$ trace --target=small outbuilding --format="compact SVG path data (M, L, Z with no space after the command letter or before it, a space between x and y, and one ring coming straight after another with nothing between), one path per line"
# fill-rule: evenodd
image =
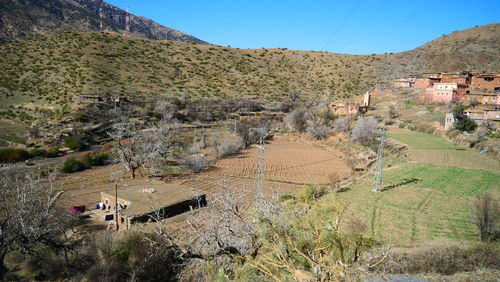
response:
M201 207L206 206L206 195L202 192L184 187L178 182L170 183L166 183L162 181L153 179L141 179L137 180L132 180L125 183L119 183L116 189L110 184L110 188L101 192L101 202L97 207L104 213L103 218L109 219L109 215L114 215L118 209L118 221L120 225L120 229L130 229L132 224L139 222L146 222L150 220L161 219L170 217ZM119 204L115 207L116 202Z

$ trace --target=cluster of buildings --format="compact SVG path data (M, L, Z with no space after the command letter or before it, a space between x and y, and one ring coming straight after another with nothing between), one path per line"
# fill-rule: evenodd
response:
M465 112L472 119L479 123L485 120L500 122L500 73L481 73L459 72L457 73L425 73L418 76L394 79L392 85L395 88L413 88L422 90L421 101L425 103L436 103L443 104L462 103L469 106ZM446 120L449 127L452 122L452 116L447 116Z
M350 102L334 102L329 105L330 111L332 113L339 116L353 115L358 114L365 114L368 110L371 100L371 95L368 93L354 98L355 101ZM362 96L362 101L356 101L361 99Z
M410 77L393 79L392 84L393 88L414 88L424 90L422 97L424 102L433 103L453 103L476 99L475 96L491 96L496 98L495 93L500 92L500 73L481 73L459 72L457 73L424 73L420 75Z

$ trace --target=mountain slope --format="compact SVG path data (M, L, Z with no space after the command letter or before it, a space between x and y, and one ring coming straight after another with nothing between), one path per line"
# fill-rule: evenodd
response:
M187 95L193 97L227 97L256 95L277 101L291 90L297 91L309 100L321 97L335 98L362 93L376 86L387 85L391 77L434 71L472 71L499 72L500 66L498 32L500 23L454 33L407 52L382 55L348 55L309 51L298 51L282 49L239 49L205 45L197 45L180 42L150 40L96 32L90 33L67 32L28 39L11 41L0 45L0 82L0 114L11 117L19 117L24 109L32 111L49 109L53 111L69 110L75 106L75 97L87 94L105 96L115 94L127 95L137 99L143 99L160 95Z
M496 72L500 71L500 24L496 23L454 32L436 39L412 50L385 56L384 64L381 64L377 71L387 77L395 77L426 72L449 72L464 71L487 72Z
M105 29L119 33L125 29L125 22L126 12L101 0L1 0L0 5L0 42L15 39L55 33L66 30L81 31L100 31L100 19L99 10L102 9L103 17L103 25ZM158 40L164 40L168 34L168 39L199 44L208 44L208 43L190 35L181 32L161 25L144 17L132 16L130 24L132 36Z

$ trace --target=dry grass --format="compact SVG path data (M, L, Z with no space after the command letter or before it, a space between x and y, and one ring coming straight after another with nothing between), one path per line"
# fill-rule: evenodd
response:
M446 275L452 275L459 272L470 272L489 269L492 270L500 270L500 249L498 244L480 244L466 247L453 244L446 242L433 242L425 245L421 245L410 248L398 248L393 250L388 257L376 270L388 273L434 273Z

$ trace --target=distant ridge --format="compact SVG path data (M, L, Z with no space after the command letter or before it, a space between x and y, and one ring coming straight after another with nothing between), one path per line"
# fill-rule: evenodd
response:
M109 4L102 0L0 0L0 42L55 33L68 30L75 31L100 31L100 18L99 11L102 7L103 17L103 24L105 28L113 32L121 33L125 28L125 23L126 11ZM164 40L168 37L169 40L195 43L196 44L208 44L208 43L195 37L177 30L166 27L144 17L134 16L131 17L131 36L156 40Z
M388 86L392 78L428 72L500 72L499 39L500 24L490 24L448 34L413 50L393 54L349 55L315 51L300 51L281 48L241 49L209 45L198 45L181 42L153 40L94 32L80 32L68 31L26 39L10 41L0 45L0 115L5 108L13 114L20 108L62 110L72 109L75 105L75 97L82 95L96 95L105 96L113 94L126 95L139 100L146 100L160 95L177 96L181 95L199 98L214 97L224 98L229 97L256 96L276 101L286 99L288 91L298 91L303 99L336 99L364 93L380 86Z

